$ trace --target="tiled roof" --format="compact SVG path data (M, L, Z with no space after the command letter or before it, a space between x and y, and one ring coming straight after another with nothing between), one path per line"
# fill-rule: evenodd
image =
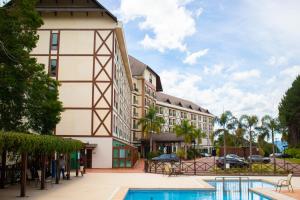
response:
M129 55L129 57L128 55L129 59L131 70L133 76L139 76L143 75L144 72L147 67L148 66L135 58Z
M195 111L202 112L206 113L211 114L208 110L203 108L192 102L184 99L169 95L165 94L161 92L158 92L157 95L157 101L158 101L171 104L172 105L182 107L188 109L194 110Z
M61 1L53 0L50 0L46 1L38 1L36 7L37 11L44 12L86 12L101 11L106 13L107 14L116 22L118 21L116 16L115 16L98 1L96 0L87 1L73 0L65 0ZM11 0L4 6L9 6L13 4L15 0Z
M132 76L142 76L144 73L145 69L147 69L153 73L156 77L156 91L163 91L161 81L159 75L147 65L137 59L132 56L129 55L128 57L129 59L131 70Z

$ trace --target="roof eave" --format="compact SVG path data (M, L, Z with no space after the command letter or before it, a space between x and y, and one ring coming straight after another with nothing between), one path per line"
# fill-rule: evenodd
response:
M133 86L132 75L129 61L126 44L125 38L123 30L122 23L120 22L118 22L118 24L115 30L117 39L119 43L119 45L120 51L122 55L122 59L124 64L127 77L130 87L131 91L133 90Z

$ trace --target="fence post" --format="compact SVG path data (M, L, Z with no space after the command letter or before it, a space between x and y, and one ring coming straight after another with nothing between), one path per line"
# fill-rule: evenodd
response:
M194 159L194 175L196 175L196 163Z
M154 162L155 168L155 173L157 173L157 165L156 161Z
M21 156L21 182L20 197L25 197L26 195L26 178L27 162L27 153L25 153L23 152Z

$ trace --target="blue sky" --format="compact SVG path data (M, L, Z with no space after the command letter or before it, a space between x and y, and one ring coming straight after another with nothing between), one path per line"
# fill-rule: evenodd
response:
M224 110L230 110L238 116L242 114L255 114L259 116L266 114L276 116L278 104L284 93L295 78L300 72L300 11L300 0L266 0L262 1L244 0L236 1L228 0L113 0L102 0L101 3L117 16L124 26L129 53L150 66L160 74L163 84L163 88L166 93L191 100L208 109L217 116Z

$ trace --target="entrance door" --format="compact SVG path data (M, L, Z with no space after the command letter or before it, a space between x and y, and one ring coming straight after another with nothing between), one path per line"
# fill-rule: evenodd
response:
M86 157L87 161L87 168L92 168L92 149L87 149L87 153Z

